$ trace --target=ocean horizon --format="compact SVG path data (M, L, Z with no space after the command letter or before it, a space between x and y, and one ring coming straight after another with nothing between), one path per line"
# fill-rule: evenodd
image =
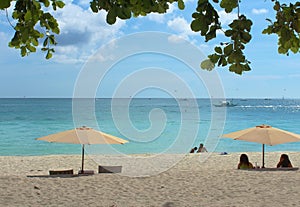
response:
M0 156L21 156L63 154L81 154L81 145L57 143L50 143L36 140L36 138L75 128L79 124L85 125L128 140L129 143L122 145L88 145L86 149L89 154L144 154L167 153L188 153L189 149L203 142L210 152L261 152L261 144L235 140L224 138L220 138L222 134L264 124L300 134L300 99L272 98L257 99L253 98L227 99L234 103L235 107L216 107L214 104L221 100L204 98L194 99L182 98L178 99L168 98L119 98L115 99L107 98L83 99L75 104L73 98L0 98ZM266 146L266 151L300 151L300 143L294 143L282 144L274 146Z

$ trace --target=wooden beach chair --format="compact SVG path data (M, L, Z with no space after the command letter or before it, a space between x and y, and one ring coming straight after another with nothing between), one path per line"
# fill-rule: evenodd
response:
M73 169L69 169L67 170L49 170L49 175L54 175L58 176L65 175L73 175L74 174Z
M121 173L122 169L122 166L100 166L99 164L98 169L98 173Z

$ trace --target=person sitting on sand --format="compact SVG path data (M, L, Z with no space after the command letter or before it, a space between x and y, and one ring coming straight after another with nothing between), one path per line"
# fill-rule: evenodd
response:
M197 148L198 147L195 147L191 149L190 152L191 153L192 153L196 152Z
M291 168L293 167L291 163L287 154L282 154L280 158L280 160L277 165L277 168L286 167L291 167Z
M254 168L251 162L249 162L248 156L245 154L241 154L240 159L240 161L238 165L238 169L252 169Z
M197 153L205 152L209 152L207 150L202 143L201 143L198 149Z

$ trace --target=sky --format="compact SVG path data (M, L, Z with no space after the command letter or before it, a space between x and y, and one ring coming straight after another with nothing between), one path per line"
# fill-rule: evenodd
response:
M24 97L33 98L71 98L76 93L76 89L85 73L87 77L86 87L92 85L92 79L96 78L92 89L85 87L96 97L170 97L174 96L184 97L186 93L181 89L186 87L195 97L204 98L215 96L210 92L215 88L222 88L225 98L300 98L300 69L299 54L281 55L277 53L277 37L273 35L263 35L261 31L269 25L265 18L274 19L274 14L271 1L242 1L240 8L240 13L244 14L253 21L251 42L246 46L245 54L250 61L252 70L239 75L228 71L228 67L216 67L213 72L203 71L200 67L201 60L211 53L215 45L224 40L224 34L218 33L216 40L205 42L199 33L192 32L189 25L192 20L191 16L197 5L197 0L185 0L186 7L184 11L178 9L176 4L172 4L166 14L151 14L145 17L133 18L129 20L119 20L113 25L107 25L106 20L106 12L93 13L89 7L89 0L67 0L64 8L51 13L57 18L61 32L57 39L56 51L52 59L46 61L45 56L40 50L25 57L21 57L19 51L8 47L8 43L13 36L14 32L7 20L5 11L0 10L0 98L20 98ZM231 14L226 14L223 9L217 8L223 26L236 17L236 10ZM153 34L147 32L152 32L166 38L164 42L159 43L157 39L151 38ZM204 55L198 58L193 56L195 48ZM198 75L203 76L215 76L208 81ZM188 56L193 57L193 65L189 63ZM97 66L90 63L95 58L98 62ZM12 6L7 12L10 16L12 11Z

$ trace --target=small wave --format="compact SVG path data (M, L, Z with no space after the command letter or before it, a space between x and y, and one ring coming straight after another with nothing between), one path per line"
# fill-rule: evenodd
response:
M235 107L246 108L291 108L295 109L300 108L300 105L284 106L286 105L239 105L241 106L237 106Z

